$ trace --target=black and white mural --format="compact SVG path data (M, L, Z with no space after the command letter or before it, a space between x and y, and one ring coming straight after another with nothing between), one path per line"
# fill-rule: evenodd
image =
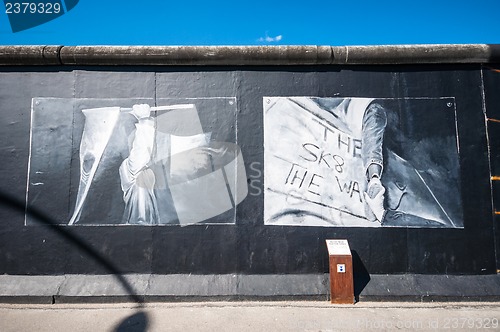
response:
M462 228L463 224L459 170L458 136L456 122L455 99L451 97L439 98L384 99L364 98L270 97L264 97L264 224L269 225L378 227L385 226Z
M31 143L27 192L27 204L50 211L59 225L151 225L236 224L236 207L248 195L247 178L242 154L237 144L237 107L236 98L98 99L74 98L32 98ZM264 225L375 227L463 227L461 196L459 181L459 151L454 98L330 98L308 97L263 97L264 131ZM26 217L26 226L33 223Z
M130 99L84 99L34 98L32 102L31 141L28 181L27 204L49 210L58 223L68 225L184 225L198 223L235 224L235 208L248 194L243 157L236 143L236 98ZM32 223L27 216L26 225Z

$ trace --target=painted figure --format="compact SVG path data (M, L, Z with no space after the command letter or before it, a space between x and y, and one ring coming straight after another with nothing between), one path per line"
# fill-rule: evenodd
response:
M384 201L385 187L381 184L381 179L383 168L383 141L385 130L387 123L387 116L384 107L378 103L374 102L369 105L364 114L362 128L362 156L365 169L365 174L367 178L367 188L364 194L365 201L367 206L365 209L368 220L376 220L382 223L385 214Z
M146 104L134 105L131 114L137 119L136 128L129 138L130 152L129 156L124 160L119 169L121 184L125 206L123 221L128 224L152 224L157 222L160 218L158 214L158 203L155 194L155 175L152 169L148 167L152 159L155 142L155 122L150 116L150 106Z
M366 98L361 99L345 98L332 98L330 99L316 99L316 103L322 108L327 110L338 118L340 116L344 126L349 126L343 130L361 138L361 150L360 152L366 178L366 191L363 193L365 201L365 210L366 218L372 221L382 222L385 214L384 201L385 188L382 184L381 179L384 164L383 155L383 143L386 125L387 125L387 117L385 108L379 102Z

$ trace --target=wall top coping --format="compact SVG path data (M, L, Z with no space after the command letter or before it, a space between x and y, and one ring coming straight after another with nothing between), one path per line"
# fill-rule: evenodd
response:
M429 64L500 63L500 44L442 44L438 45L391 45L369 46L58 46L54 45L24 46L0 46L0 66L64 65L75 66L127 66L131 65L148 66L258 66L303 65L387 65L410 64Z

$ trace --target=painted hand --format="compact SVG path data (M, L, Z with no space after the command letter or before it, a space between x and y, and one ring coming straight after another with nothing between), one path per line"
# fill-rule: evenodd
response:
M367 191L364 193L364 197L368 205L379 222L382 222L383 217L385 212L384 205L384 199L385 189L382 184L379 178L375 177L370 180Z
M133 106L131 114L135 116L138 120L142 119L147 118L151 115L150 114L151 109L149 105L145 104L137 104Z

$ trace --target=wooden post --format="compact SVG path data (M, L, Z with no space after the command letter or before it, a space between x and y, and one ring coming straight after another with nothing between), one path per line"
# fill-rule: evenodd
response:
M347 240L326 240L329 256L330 288L330 295L331 303L342 304L354 304L354 291L353 278L352 257L348 242Z

